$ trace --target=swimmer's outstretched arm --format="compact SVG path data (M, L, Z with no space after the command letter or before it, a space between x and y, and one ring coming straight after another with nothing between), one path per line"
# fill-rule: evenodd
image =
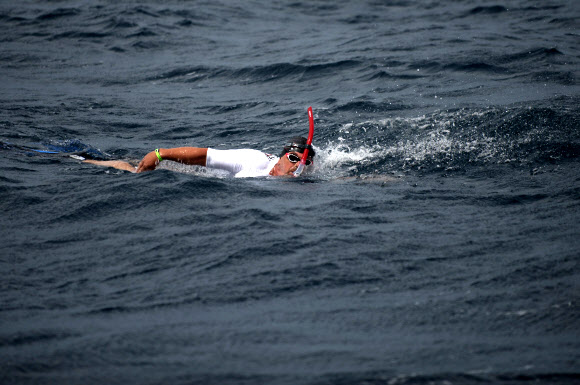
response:
M163 160L170 160L189 165L196 165L205 166L207 157L207 148L187 147L177 147L179 148L159 149L159 154ZM143 158L137 167L136 172L140 173L141 172L154 170L159 163L160 162L154 150Z
M136 172L136 167L127 162L118 160L104 161L88 159L83 161L84 163L88 163L100 166L108 167L112 167L118 169L127 171L132 172Z

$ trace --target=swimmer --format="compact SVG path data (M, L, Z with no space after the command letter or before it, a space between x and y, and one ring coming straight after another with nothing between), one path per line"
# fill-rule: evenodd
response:
M283 176L291 176L298 167L304 151L308 148L308 157L306 161L306 166L312 165L315 152L311 145L307 145L307 139L303 137L295 137L286 143L279 156L263 153L257 150L249 149L218 150L211 148L185 147L158 149L149 153L135 166L128 162L115 160L111 161L84 160L85 163L109 167L136 173L154 170L163 160L169 160L188 165L195 165L227 171L231 176L238 177Z

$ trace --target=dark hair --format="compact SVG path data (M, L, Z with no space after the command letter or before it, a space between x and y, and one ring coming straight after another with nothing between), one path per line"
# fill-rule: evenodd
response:
M308 156L314 158L315 152L311 145L307 145L307 139L303 137L299 136L298 137L294 137L289 140L285 145L280 155L280 157L284 156L286 153L295 151L296 152L303 153L306 148L308 148L309 152Z

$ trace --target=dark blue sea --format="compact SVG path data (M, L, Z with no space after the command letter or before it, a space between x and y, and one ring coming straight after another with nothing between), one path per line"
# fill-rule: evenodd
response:
M0 1L0 384L196 384L353 385L422 384L572 384L580 382L580 4L573 0L529 0L203 1L20 0ZM301 178L232 178L198 167L164 162L153 172L138 174L83 163L75 157L137 161L155 148L192 146L222 149L251 148L277 155L288 138L308 134L308 106L314 107L316 164Z

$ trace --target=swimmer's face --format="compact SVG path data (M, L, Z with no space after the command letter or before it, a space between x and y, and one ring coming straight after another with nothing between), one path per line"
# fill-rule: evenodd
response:
M282 156L270 172L270 175L275 176L288 176L292 175L294 171L298 168L299 162L303 154L299 152L293 151ZM307 158L312 162L312 158Z

